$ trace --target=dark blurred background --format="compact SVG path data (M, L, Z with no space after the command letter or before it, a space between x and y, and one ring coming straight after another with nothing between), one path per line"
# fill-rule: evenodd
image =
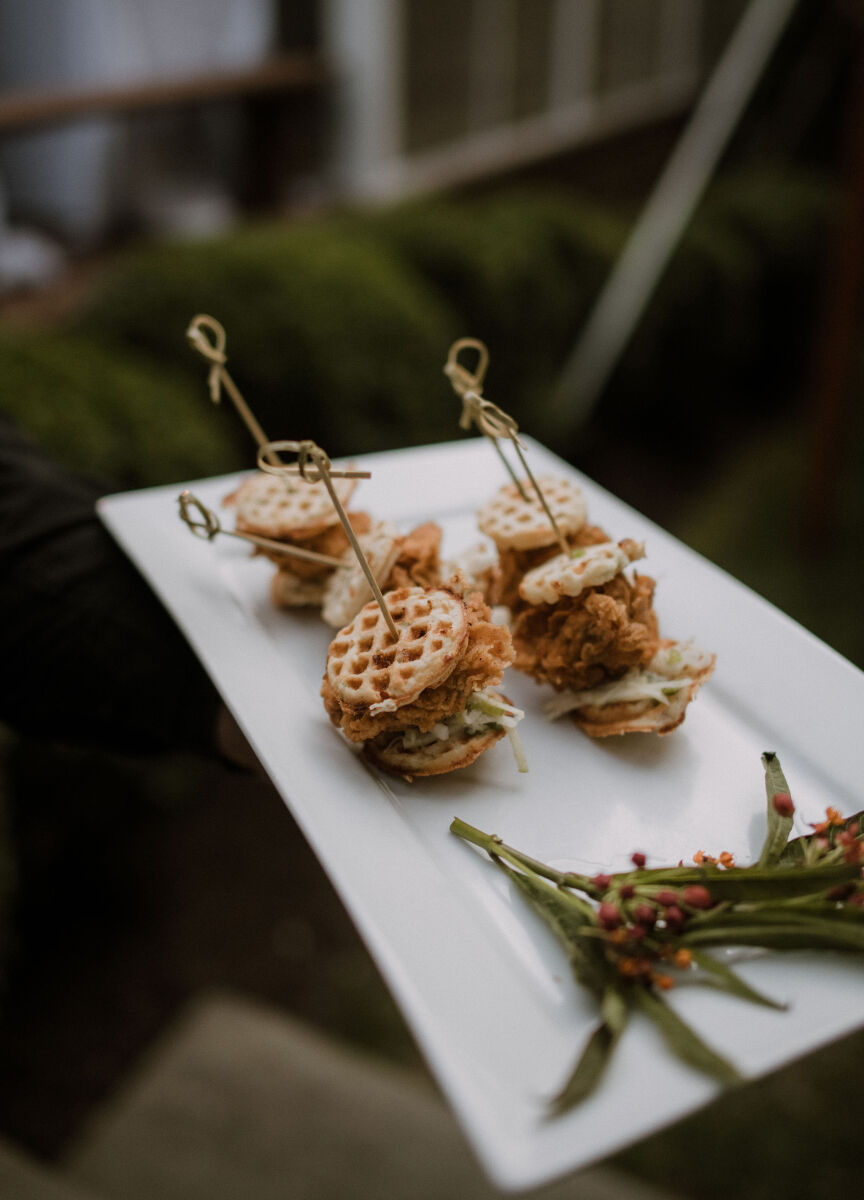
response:
M839 0L667 0L638 5L622 0L106 0L0 0L0 406L62 462L100 480L106 492L221 473L251 464L248 438L229 409L209 405L202 364L183 339L191 315L206 310L227 327L229 369L271 437L312 437L336 455L460 437L442 365L454 337L482 337L491 351L486 393L553 449L773 601L862 667L862 589L861 270L864 259L864 83L861 6ZM3 1020L0 1029L0 1133L25 1152L55 1164L189 998L219 986L262 1000L421 1076L421 1060L369 957L302 837L270 786L187 756L136 757L4 734L0 786L6 815ZM762 1197L796 1194L817 1113L824 1170L807 1195L855 1194L858 1169L854 1114L838 1101L863 1061L856 1037L631 1150L616 1165L681 1195ZM645 207L671 161L678 163L670 204L691 186L693 200L629 323L619 313L620 347L590 388L592 344L580 341L624 248L642 233ZM732 87L753 71L699 184L699 101L720 63ZM761 14L769 33L754 65L736 28Z

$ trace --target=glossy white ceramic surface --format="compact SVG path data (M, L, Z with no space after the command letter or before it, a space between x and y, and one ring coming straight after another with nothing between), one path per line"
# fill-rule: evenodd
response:
M638 568L657 579L656 605L663 635L693 639L718 655L717 669L675 734L590 742L566 720L549 725L540 713L545 690L510 671L506 693L528 713L521 729L531 774L518 775L506 739L466 771L409 785L366 767L329 724L318 694L330 631L316 614L275 612L267 595L272 566L232 539L195 540L176 516L180 485L109 497L100 505L102 517L185 631L340 893L484 1166L502 1189L530 1188L597 1159L710 1101L717 1087L668 1055L652 1026L635 1018L599 1091L580 1108L554 1121L544 1117L544 1102L567 1076L596 1017L592 1002L571 980L563 951L498 871L479 852L448 834L450 819L456 815L546 862L592 871L627 868L631 852L641 850L653 866L729 849L741 863L757 855L765 825L761 751L778 751L798 807L799 833L831 803L848 813L860 808L861 739L850 736L864 709L864 675L787 617L527 438L533 469L571 474L585 488L590 518L614 536L646 540L647 558ZM762 1074L863 1023L863 968L836 955L764 954L739 967L750 982L791 1005L783 1014L699 989L672 992L670 1002L748 1077ZM374 478L360 485L352 505L395 520L404 531L425 519L440 521L448 553L478 541L473 512L505 479L497 456L481 438L367 457ZM233 477L194 482L193 491L214 508L237 480Z

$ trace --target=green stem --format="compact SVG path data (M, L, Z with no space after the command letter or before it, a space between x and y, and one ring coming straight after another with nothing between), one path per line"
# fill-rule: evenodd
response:
M685 946L713 946L752 945L777 949L832 950L864 952L864 929L858 926L824 919L781 924L768 921L759 924L758 917L749 923L730 922L716 927L708 926L688 929L678 938L678 944Z
M483 849L491 856L503 857L517 865L521 865L535 874L551 881L562 887L568 887L581 890L594 897L600 896L598 890L591 882L590 877L571 872L561 872L505 844L497 835L485 833L458 818L454 818L450 827L450 832Z

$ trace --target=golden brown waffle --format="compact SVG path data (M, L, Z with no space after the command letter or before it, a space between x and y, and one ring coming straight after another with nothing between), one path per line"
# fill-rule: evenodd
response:
M334 571L327 582L324 592L322 614L325 621L336 629L344 627L372 597L373 593L366 576L353 550L350 546L341 557L348 564L345 568ZM398 557L400 548L398 531L391 522L379 521L373 523L370 533L357 537L376 581L380 585L388 578Z
M494 541L499 549L531 549L553 544L557 540L548 518L530 482L526 480L522 485L529 499L523 500L514 482L504 485L478 512L478 527ZM586 523L587 507L580 488L568 479L543 475L537 482L562 534L566 536L576 533Z
M464 731L447 739L421 748L406 750L401 734L386 733L364 743L363 754L367 759L380 768L408 779L445 773L468 766L495 743L505 735L505 729L487 729L476 734Z
M308 539L338 522L339 518L323 482L309 483L299 477L278 477L262 471L244 480L232 497L236 508L236 525L238 530L278 539ZM334 489L343 506L347 504L357 480L338 478L333 480Z
M644 556L644 545L628 539L620 543L606 542L575 549L569 554L559 554L525 574L519 585L519 595L526 602L532 604L554 604L564 596L578 596L585 588L601 586L611 580L632 562Z
M464 603L458 596L439 588L427 590L419 587L398 589L385 594L385 602L399 631L399 640L395 641L376 602L367 603L352 621L336 635L327 654L327 678L344 709L368 709L371 714L392 711L412 702L425 690L444 681L459 661L468 636L468 615Z

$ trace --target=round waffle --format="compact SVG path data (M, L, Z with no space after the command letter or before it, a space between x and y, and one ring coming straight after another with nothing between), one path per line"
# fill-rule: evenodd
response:
M323 619L337 630L345 626L372 597L372 590L353 549L349 547L341 557L349 566L334 571L325 586L322 612ZM398 531L389 521L374 522L369 533L358 538L376 582L380 585L388 578L399 555L400 545Z
M386 594L384 599L400 634L396 642L376 602L367 603L352 621L336 635L329 649L326 669L327 677L343 709L368 709L371 715L395 710L413 701L425 690L444 681L459 661L468 637L468 615L463 600L444 589L418 588L399 588Z
M670 700L668 704L660 704L650 701L628 702L611 705L588 707L572 712L572 719L579 728L592 738L619 736L630 733L654 733L662 736L671 732L683 722L687 707L692 697L692 688L681 688Z
M300 578L289 570L277 570L271 581L271 599L276 608L292 608L321 605L324 593L324 584L319 580Z
M233 495L237 515L236 524L237 530L277 539L308 539L338 522L339 518L323 481L310 483L297 476L275 476L264 471L245 479ZM343 507L347 504L357 480L338 478L332 481L337 495Z
M523 500L515 483L506 484L478 511L478 528L494 540L499 549L532 549L553 544L557 540L548 518L530 482L526 480L522 485L529 499ZM577 533L587 520L587 505L580 489L568 479L543 475L537 482L563 536Z
M527 573L519 584L519 594L523 600L531 604L554 604L564 596L576 596L587 588L600 586L610 581L631 562L643 556L644 546L629 540L621 543L606 542L579 548L568 554L559 554Z
M495 743L505 735L505 729L488 729L471 734L466 730L443 741L437 741L431 745L409 750L405 748L401 734L385 733L363 743L363 755L378 767L408 779L445 773L468 766Z

